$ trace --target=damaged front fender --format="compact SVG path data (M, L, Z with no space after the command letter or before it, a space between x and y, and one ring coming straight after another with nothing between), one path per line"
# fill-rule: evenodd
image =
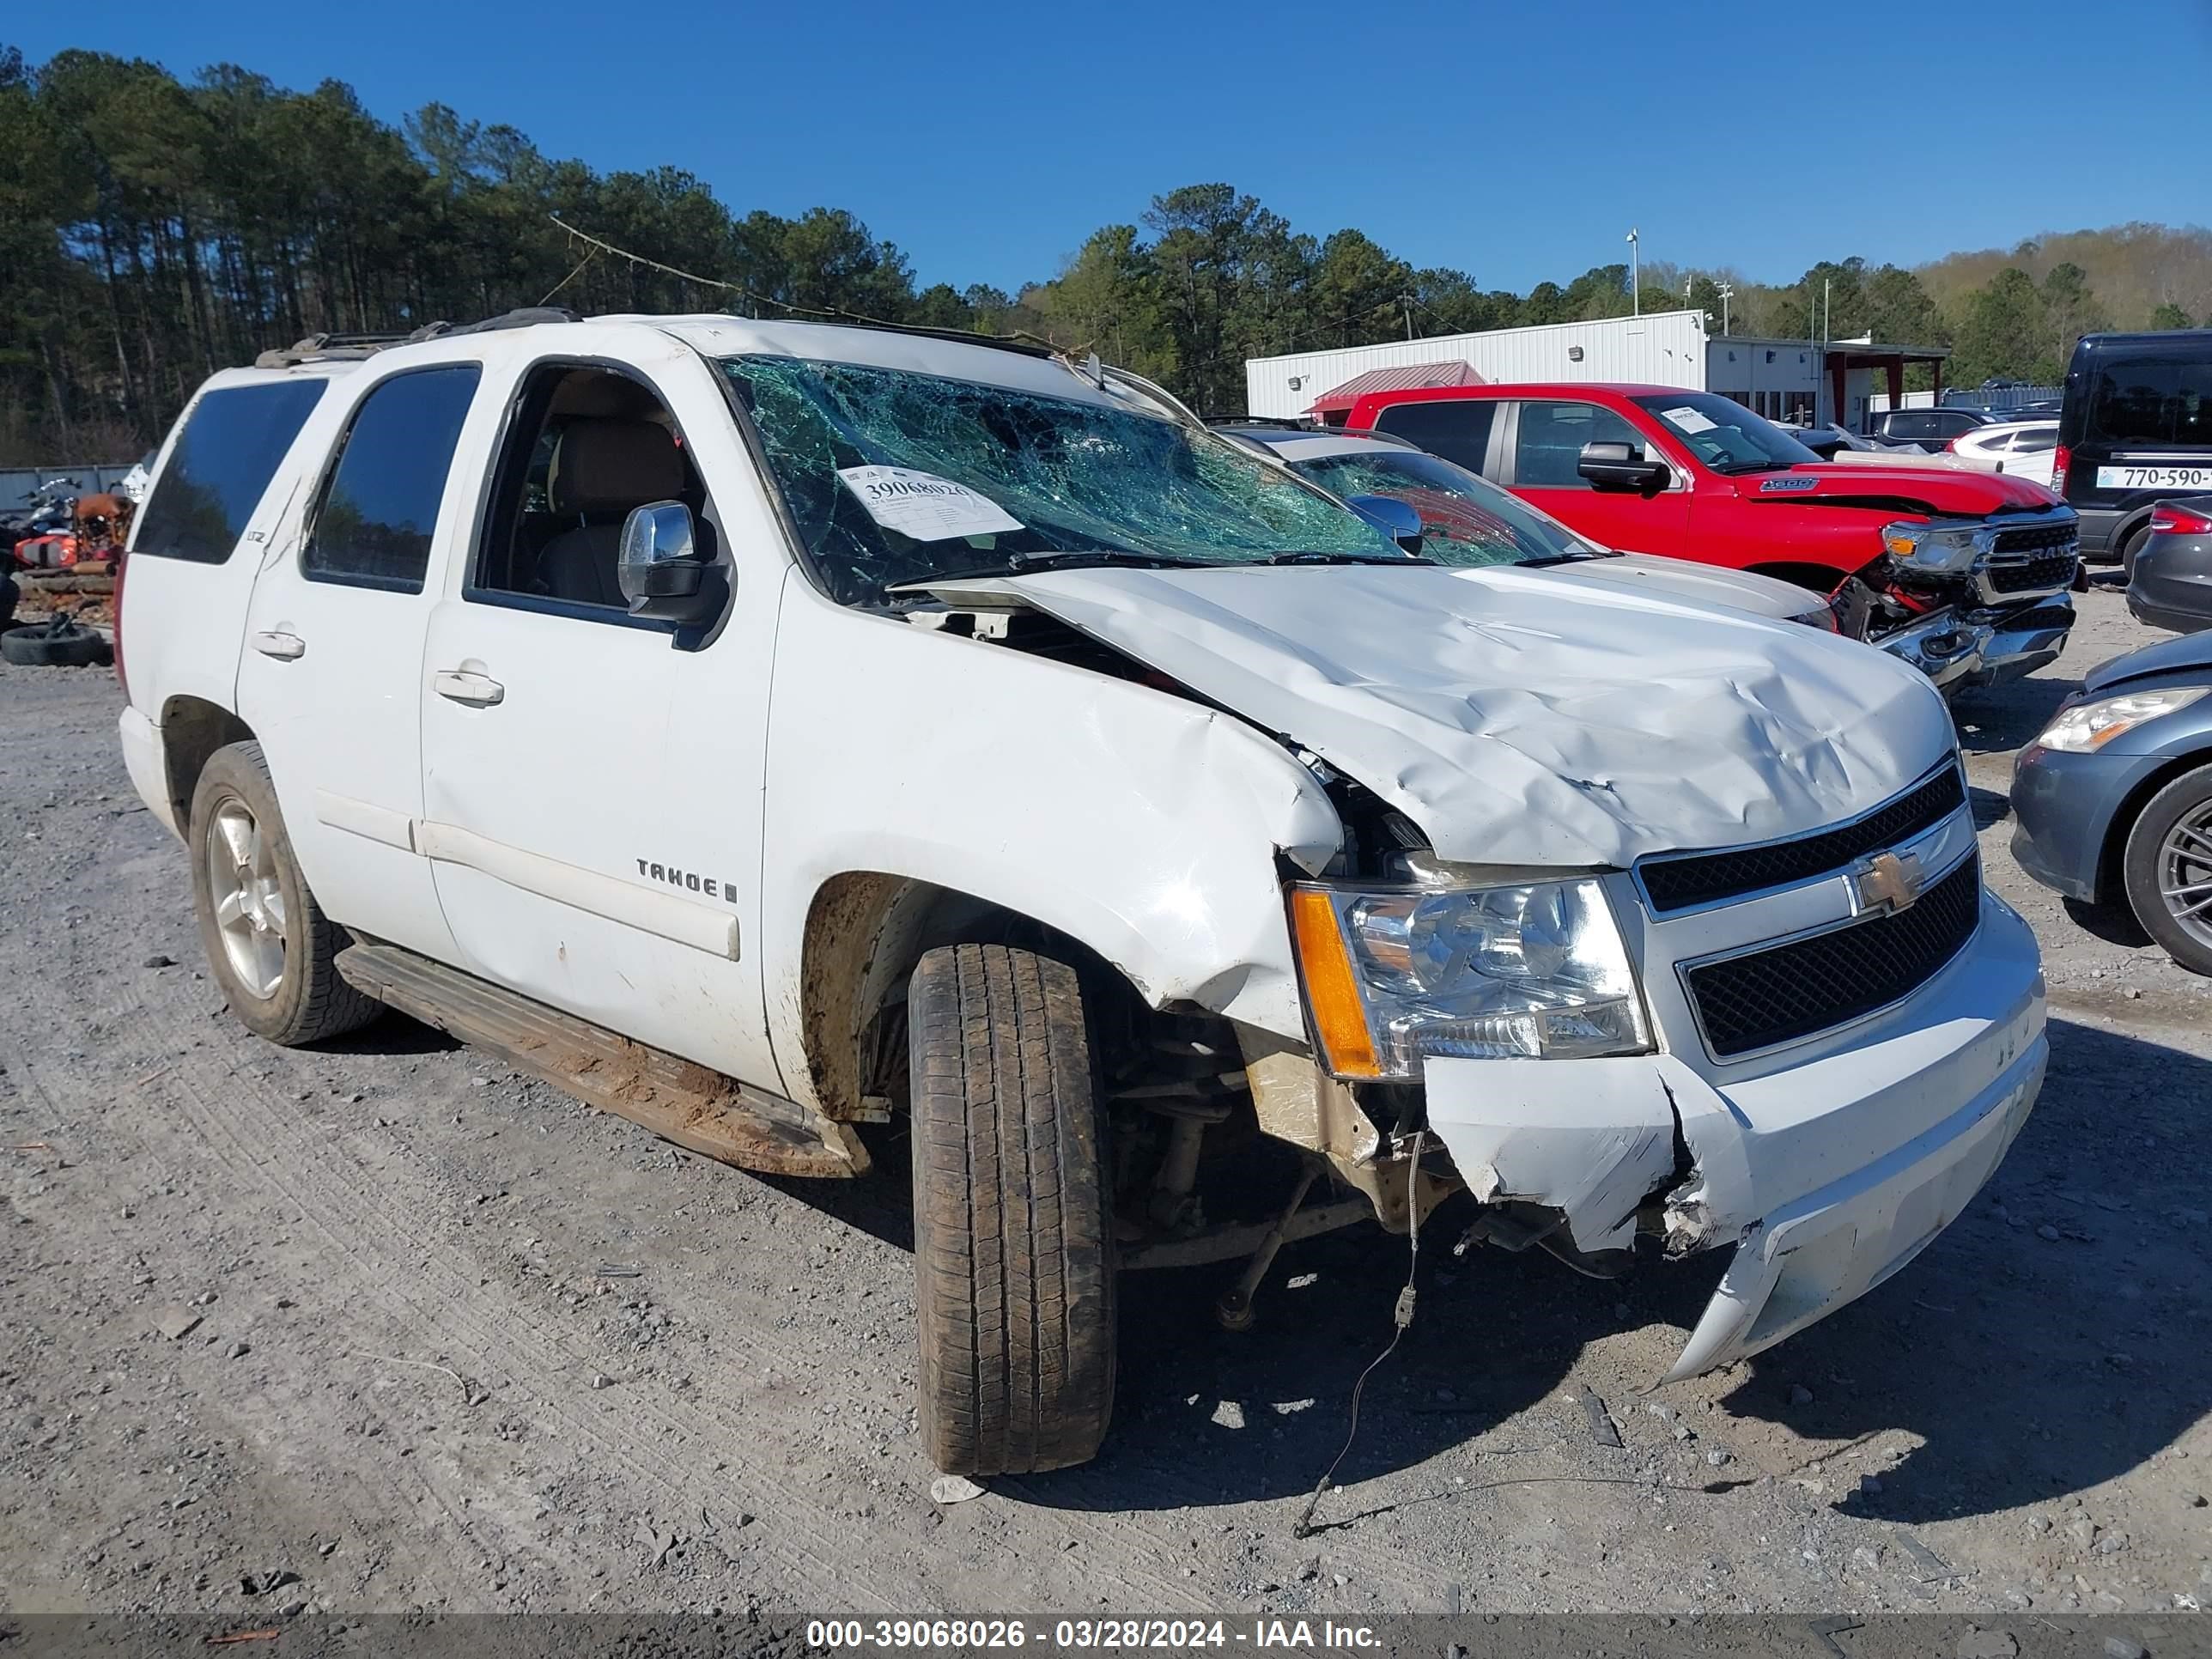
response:
M1194 1006L1301 1042L1306 1030L1277 860L1317 872L1337 854L1344 830L1335 808L1315 774L1249 723L1184 696L976 640L960 638L830 605L793 574L780 621L763 837L775 852L775 879L763 884L761 936L769 1022L787 1095L812 1093L802 992L808 919L823 888L857 872L926 884L1021 915L1079 942L1116 969L1152 1006Z

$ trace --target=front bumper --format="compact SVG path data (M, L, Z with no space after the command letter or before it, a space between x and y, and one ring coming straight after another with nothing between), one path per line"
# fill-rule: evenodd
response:
M1678 1051L1596 1060L1431 1060L1425 1069L1428 1119L1478 1200L1527 1201L1561 1211L1576 1247L1585 1254L1625 1248L1657 1195L1670 1254L1734 1243L1737 1254L1668 1380L1692 1376L1757 1352L1844 1305L1904 1266L1956 1216L1991 1174L2033 1103L2046 1062L2044 993L2037 948L2024 921L1987 894L1978 928L1966 949L1905 1002L1863 1023L1753 1063L1723 1066Z
M1880 648L1917 667L1945 692L1996 684L2022 678L2056 659L2063 650L2075 617L2070 599L2063 593L2021 605L1997 610L1947 611L1884 635L1875 641Z
M2009 1066L1949 1117L1879 1160L1765 1215L1747 1233L1683 1352L1663 1380L1679 1381L1749 1357L1789 1337L1875 1288L1909 1263L1958 1216L1993 1174L2032 1109L2047 1070L2048 1042L2041 1030L2039 997L2035 1036Z
M2009 848L2017 864L2033 879L2069 898L2093 903L2100 900L2105 849L2116 814L2136 789L2166 762L2159 753L2063 752L2031 744L2017 758L2009 796L2014 825Z

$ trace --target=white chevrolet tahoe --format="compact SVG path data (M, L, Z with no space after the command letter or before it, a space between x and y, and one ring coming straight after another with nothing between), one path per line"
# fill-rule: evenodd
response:
M1984 890L1951 721L1923 677L1861 644L1719 607L1534 569L1437 568L1273 459L1218 437L1146 382L1040 349L917 332L696 318L517 315L381 348L316 341L207 382L163 446L118 596L122 746L137 790L185 843L208 959L239 1019L267 1040L306 1044L401 1008L686 1146L752 1170L849 1178L884 1155L911 1163L926 1445L951 1472L1043 1470L1091 1457L1111 1414L1118 1272L1238 1260L1220 1311L1235 1326L1281 1243L1370 1216L1402 1235L1452 1199L1470 1236L1601 1273L1711 1249L1733 1255L1671 1376L1742 1359L1844 1304L1912 1259L1983 1186L2032 1108L2047 1057L2038 951L2020 918Z

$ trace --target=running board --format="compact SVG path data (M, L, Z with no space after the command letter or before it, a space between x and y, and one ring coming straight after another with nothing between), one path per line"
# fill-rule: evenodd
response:
M794 1176L850 1177L867 1172L871 1160L851 1129L795 1103L744 1087L723 1073L647 1046L396 945L357 942L338 954L335 965L346 981L376 1000L471 1044L496 1053L517 1068L690 1151L750 1171Z

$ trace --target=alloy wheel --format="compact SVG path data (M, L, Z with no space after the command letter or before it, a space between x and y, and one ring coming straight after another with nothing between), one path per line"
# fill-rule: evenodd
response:
M2191 936L2212 948L2212 801L2206 801L2185 812L2172 825L2160 845L2156 876L2161 901L2175 921Z
M285 964L285 905L275 865L273 843L244 802L235 798L225 800L210 818L204 852L216 926L233 975L250 994L264 1001L275 996L283 981Z

